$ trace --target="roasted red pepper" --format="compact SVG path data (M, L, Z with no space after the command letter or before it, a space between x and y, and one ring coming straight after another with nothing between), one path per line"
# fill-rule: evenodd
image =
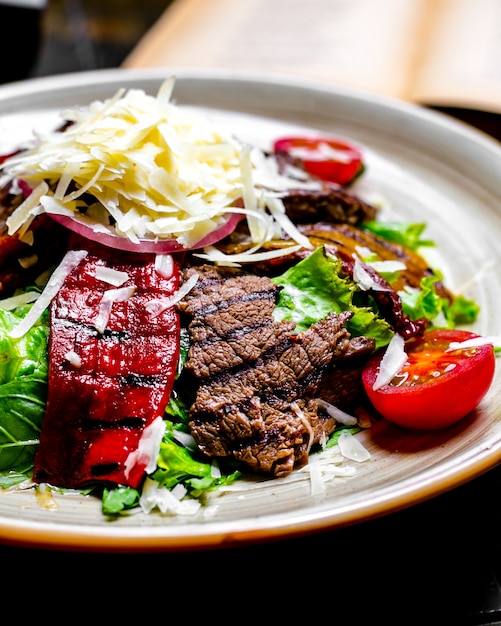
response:
M155 268L155 255L126 253L91 244L82 238L79 248L88 248L89 254L68 277L52 302L50 311L51 329L49 348L49 378L47 408L35 462L34 481L70 488L80 488L97 482L138 487L142 482L149 459L141 443L146 428L163 415L174 381L179 354L179 317L173 305L164 310L156 309L156 304L164 303L176 293L179 282L178 265L173 262L171 275L164 276ZM126 273L127 279L120 288L132 287L135 293L121 300L114 300L104 328L96 328L105 293L117 288L95 275L103 267Z

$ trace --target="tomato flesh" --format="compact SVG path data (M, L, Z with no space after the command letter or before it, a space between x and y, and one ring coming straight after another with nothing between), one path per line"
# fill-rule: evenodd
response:
M448 351L451 342L461 342L480 337L472 332L454 329L439 329L426 332L423 337L406 342L407 361L398 374L388 383L377 389L373 388L379 370L382 354L377 354L372 357L364 369L362 376L364 387L369 398L374 406L383 417L401 426L417 430L430 430L442 428L452 425L476 408L489 389L493 380L495 371L495 355L493 346L488 344Z
M294 136L281 138L274 142L273 146L274 152L286 152L294 162L311 174L323 180L343 185L349 185L364 169L363 157L360 151L352 145L336 139L321 137L308 137Z

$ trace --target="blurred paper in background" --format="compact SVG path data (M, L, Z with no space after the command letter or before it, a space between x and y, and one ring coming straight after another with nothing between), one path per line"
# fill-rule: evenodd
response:
M501 1L494 0L237 0L174 0L156 23L124 60L124 67L211 67L288 74L329 81L429 105L467 107L501 113Z

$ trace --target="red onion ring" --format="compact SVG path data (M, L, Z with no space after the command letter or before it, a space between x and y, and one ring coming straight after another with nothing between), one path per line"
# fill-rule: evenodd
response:
M129 238L104 232L95 231L92 226L81 221L71 216L47 213L53 220L79 235L108 247L125 251L141 253L173 253L202 248L213 244L229 235L236 227L244 215L237 213L230 213L228 217L223 224L189 247L184 247L174 239L157 240L149 239L143 239L138 243L133 242Z

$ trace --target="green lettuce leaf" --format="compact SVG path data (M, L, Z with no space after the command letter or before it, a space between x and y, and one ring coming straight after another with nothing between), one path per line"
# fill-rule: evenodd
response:
M456 296L451 302L437 294L434 288L435 283L443 278L437 270L434 275L423 277L420 283L420 289L411 289L399 291L398 294L401 298L403 311L412 319L425 318L431 321L433 325L452 328L461 325L472 324L477 319L480 308L474 301L461 295Z
M399 244L415 251L419 246L435 246L434 242L430 240L421 239L421 235L426 228L426 223L389 222L375 221L364 222L363 229L366 230L391 242Z
M435 319L442 310L445 300L435 292L434 285L439 279L437 276L426 276L421 279L420 284L420 289L412 289L399 291L398 294L401 298L403 311L412 319L425 318L429 320Z
M102 511L104 515L115 516L123 511L136 508L139 504L140 495L139 491L130 487L123 486L119 486L115 488L104 488L102 495Z
M271 280L282 287L274 315L276 320L289 320L295 322L297 332L302 332L315 323L325 318L329 312L341 313L348 310L353 311L353 315L346 325L352 336L366 336L375 338L377 348L388 344L393 334L393 330L388 323L377 315L371 307L356 306L353 302L354 295L361 292L355 282L341 273L342 265L339 259L326 253L322 246L317 250L281 275Z
M12 311L0 310L0 472L19 472L28 475L32 469L46 406L48 366L47 357L47 349L49 330L46 314L24 337L15 340L10 338L8 333L26 314L31 306L25 306Z
M443 305L444 314L449 324L453 326L473 324L476 320L480 311L479 305L471 299L470 299L458 294L454 299L452 303L445 301Z
M171 489L177 484L182 482L192 496L198 497L205 491L210 491L222 485L229 484L241 476L241 472L233 467L226 471L221 471L221 475L214 476L212 464L201 458L200 451L186 447L177 442L175 438L176 425L166 419L166 432L160 447L160 451L157 463L157 469L151 477L161 485Z

